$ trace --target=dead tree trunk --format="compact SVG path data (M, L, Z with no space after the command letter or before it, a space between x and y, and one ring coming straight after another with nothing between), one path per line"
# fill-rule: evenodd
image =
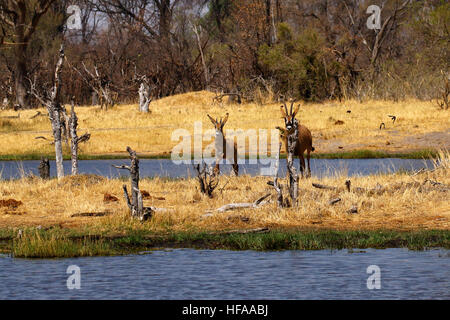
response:
M78 173L78 138L77 131L78 119L75 112L74 106L74 102L72 99L71 106L71 115L69 120L69 124L71 140L71 157L72 171L72 175L77 175Z
M80 143L88 141L90 138L90 134L88 133L83 134L81 137L78 137L77 131L78 123L78 118L75 112L75 108L73 98L71 104L71 112L70 117L67 115L65 109L63 109L63 113L65 121L65 125L66 139L68 139L69 134L71 138L71 162L72 168L71 172L73 176L78 174L78 152Z
M288 133L287 140L287 153L288 151L287 160L287 167L289 179L289 192L292 203L294 207L298 205L297 201L298 195L298 175L295 168L294 163L294 156L297 144L298 144L298 123L295 118L293 129Z
M50 163L48 159L49 158L41 158L41 161L38 167L39 174L42 179L49 179L50 177Z
M63 161L62 149L61 118L61 112L62 108L59 100L61 83L60 76L65 58L63 45L62 44L59 53L59 58L56 65L54 78L54 82L53 86L51 90L49 99L44 98L36 91L34 83L31 83L31 88L30 92L44 105L46 106L49 114L49 118L51 122L55 145L56 170L58 179L60 179L64 176Z
M275 161L275 171L274 182L270 181L269 180L268 185L270 185L274 188L277 193L277 205L279 208L288 207L290 206L288 199L284 198L283 195L283 185L282 185L278 182L279 174L279 157L281 149L282 142L279 143L279 148L277 156Z
M209 85L210 81L209 72L206 63L202 46L200 38L199 31L197 25L193 24L193 30L196 36L198 46L200 53L202 64L204 72L205 82L205 89L208 90L209 90Z
M139 90L139 111L145 113L149 113L149 105L151 101L150 94L150 88L148 84L144 81L142 81Z
M131 201L128 193L126 185L123 185L124 195L132 217L137 218L143 221L150 219L152 215L153 210L149 207L143 207L143 198L141 193L139 189L139 160L136 154L136 152L129 147L127 147L127 150L130 155L131 165L129 166L124 165L120 166L112 166L119 169L125 169L130 172L131 188Z
M213 198L213 191L215 190L219 183L219 177L217 173L210 167L209 167L204 163L202 168L200 164L196 164L195 168L197 172L197 176L200 186L200 191L204 194L208 195L209 198Z

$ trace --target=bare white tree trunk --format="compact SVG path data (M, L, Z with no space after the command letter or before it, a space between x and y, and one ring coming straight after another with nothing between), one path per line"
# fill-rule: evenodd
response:
M55 70L53 87L52 87L49 98L44 98L35 90L35 84L30 79L31 86L30 91L39 101L41 103L47 107L49 118L51 122L54 139L56 164L57 178L60 179L64 177L62 143L62 129L61 116L63 116L63 112L60 101L60 93L61 83L60 76L65 58L64 47L62 44L59 53L59 58L56 65Z
M62 140L61 129L60 112L59 107L53 105L53 108L49 110L50 119L52 124L52 129L54 138L55 146L55 156L56 164L57 178L60 179L65 176L64 175L63 163Z
M298 123L295 118L295 124L292 132L288 133L287 140L287 149L288 153L287 160L287 167L289 178L289 192L293 207L297 206L298 190L298 175L295 168L294 163L294 155L295 151L298 141Z
M74 102L72 100L71 107L71 114L69 122L70 133L71 139L71 157L72 171L72 175L77 175L78 173L78 145L79 139L77 135L77 131L78 119L75 112L74 106Z
M149 105L151 101L150 94L150 88L148 84L143 81L140 86L139 91L139 110L140 112L149 113Z
M193 30L196 36L197 40L198 47L200 52L202 63L204 71L205 81L206 87L205 85L206 90L209 90L209 83L210 81L209 74L205 59L200 37L198 28L197 27L194 23L193 26Z
M140 220L143 221L147 220L151 218L154 210L150 207L144 207L142 194L139 189L139 160L137 156L136 152L129 147L126 148L130 156L131 161L131 165L129 166L124 165L120 166L112 166L119 169L125 169L130 172L131 188L131 200L130 198L127 189L126 185L123 185L124 196L131 213L131 216Z
M56 164L57 178L60 179L64 177L63 160L62 144L61 133L61 105L59 99L61 83L60 80L60 76L65 58L63 45L62 44L59 53L59 58L57 62L55 70L54 83L51 93L50 101L46 103L47 108L49 113L49 117L51 121L52 125L53 134L55 142L55 152Z

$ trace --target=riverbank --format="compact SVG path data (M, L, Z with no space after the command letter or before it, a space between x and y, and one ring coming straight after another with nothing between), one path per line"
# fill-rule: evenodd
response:
M129 182L123 179L111 179L94 175L68 176L59 181L55 179L45 180L32 176L16 180L0 180L0 237L7 242L16 239L20 245L8 250L19 256L43 256L115 254L122 251L119 243L132 243L129 248L146 248L156 246L199 245L206 248L255 249L323 248L348 247L384 247L390 245L416 247L448 247L450 224L450 207L448 203L448 195L450 191L450 174L449 155L441 152L437 169L425 170L415 173L403 171L395 173L348 177L345 172L337 172L328 177L299 180L299 206L295 208L277 209L275 192L267 183L270 178L245 175L237 177L222 175L212 198L200 194L197 178L167 179L161 178L141 179L140 188L144 195L144 205L159 208L148 222L140 222L131 218L123 196L122 185ZM222 212L216 210L229 203L248 203L270 194L264 206ZM267 232L262 234L242 233L257 230ZM347 190L345 182L351 179L351 190ZM72 236L77 236L79 240L73 241ZM317 188L318 184L328 188ZM23 238L16 238L21 233Z
M230 115L224 130L241 130L246 134L252 129L257 137L260 129L273 130L277 126L283 126L279 103L259 105L252 103L228 105L220 105L213 103L214 93L203 91L177 95L153 101L150 107L152 113L146 114L138 113L138 105L119 105L107 111L101 111L98 106L77 108L79 123L79 135L90 131L92 139L81 145L81 159L114 159L123 157L126 146L130 146L147 158L169 158L174 147L180 143L181 137L190 134L192 143L194 135L206 134L214 128L206 116L224 117L227 111ZM421 158L431 151L450 149L450 131L448 127L448 112L441 110L430 101L407 100L402 102L386 101L369 101L362 103L357 101L313 103L298 102L302 105L297 119L311 130L315 149L313 156L322 157L389 157L396 156ZM30 160L54 154L50 121L46 115L46 109L17 111L7 110L0 111L0 160ZM212 138L204 136L202 148L205 148L212 143ZM65 154L70 155L69 147L64 144ZM395 122L388 116L395 115ZM268 146L270 151L270 140Z
M387 230L365 231L306 230L280 229L271 230L262 229L247 233L241 231L212 233L202 232L182 232L163 234L137 232L124 235L95 235L64 230L55 228L46 230L28 229L22 232L21 236L13 235L11 230L0 230L0 252L11 255L16 258L64 258L86 256L100 256L134 254L164 248L186 248L220 250L254 250L258 251L287 250L358 249L374 248L378 249L395 248L407 248L413 250L423 250L431 248L441 248L450 249L450 230L402 231Z

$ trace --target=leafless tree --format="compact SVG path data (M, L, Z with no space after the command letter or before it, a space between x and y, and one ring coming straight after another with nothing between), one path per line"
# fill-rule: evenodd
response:
M57 176L60 180L64 175L62 145L62 122L61 124L62 109L60 100L61 84L61 80L60 76L65 58L64 49L63 45L60 46L59 57L56 64L54 75L54 79L52 88L49 94L44 90L41 94L36 88L35 83L30 80L31 88L30 93L44 105L46 106L49 116L51 122L54 139Z

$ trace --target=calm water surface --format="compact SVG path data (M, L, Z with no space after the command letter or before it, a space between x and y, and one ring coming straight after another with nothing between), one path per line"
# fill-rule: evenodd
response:
M158 251L143 255L43 260L14 259L6 256L0 257L0 299L450 299L450 251L442 249L423 251L410 251L406 249L393 249L377 250L373 249L357 250L355 254L347 250L333 251L289 251L269 252L178 249ZM66 284L67 277L66 271L69 265L78 265L81 270L81 290L68 290ZM378 265L381 271L381 290L367 290L367 268L371 265Z
M408 159L388 158L386 159L312 159L311 164L313 176L320 177L327 175L338 173L348 174L350 176L394 172L400 170L417 170L421 168L430 168L434 166L432 160ZM142 159L140 162L140 173L141 177L152 177L159 176L175 178L192 176L196 173L192 165L182 164L178 165L174 163L169 159ZM129 164L129 159L122 160L85 160L79 162L79 169L80 173L89 174L96 174L109 177L117 177L122 175L126 175L126 171L113 168L112 165ZM28 174L30 173L38 175L38 169L39 161L23 161L19 162L11 161L0 161L0 172L3 179L19 178L23 173ZM265 173L261 169L268 169L270 166L266 164L246 164L240 165L240 174L261 175ZM280 160L280 174L284 177L286 170L286 159ZM71 166L70 161L64 161L64 167L66 174L70 174ZM227 174L231 171L231 165L224 165L221 170ZM55 162L51 161L51 175L56 176ZM299 163L297 158L294 162L299 169Z

